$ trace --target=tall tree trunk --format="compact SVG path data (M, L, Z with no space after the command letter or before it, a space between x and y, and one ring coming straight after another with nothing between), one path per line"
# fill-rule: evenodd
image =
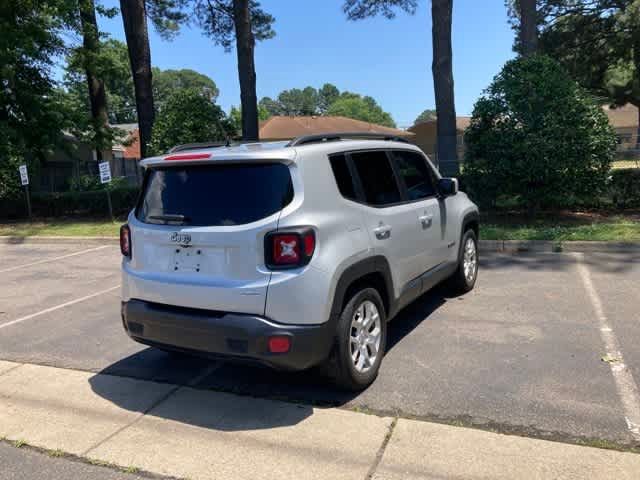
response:
M83 39L83 50L84 66L87 79L93 126L95 130L94 145L96 149L97 160L101 162L103 150L109 148L108 141L108 116L107 103L104 82L97 73L97 55L99 48L99 35L96 18L94 0L79 0L79 9Z
M252 31L251 18L249 7L250 0L234 0L233 5L239 77L241 96L241 107L243 140L259 140L258 113L256 87L256 77L254 59L255 38Z
M154 119L154 103L152 85L152 75L145 2L144 0L120 0L121 11L126 38L135 92L137 114L139 129L141 154L142 158L147 157L147 148L151 138Z
M520 37L522 52L523 56L528 56L536 53L538 42L537 17L536 6L536 0L519 0L520 16Z
M452 0L432 0L432 27L433 59L432 68L435 94L437 118L437 158L440 170L445 176L454 176L458 174L459 168L457 153L457 141L456 118L454 96L454 85L452 69L452 50L451 39L452 17Z

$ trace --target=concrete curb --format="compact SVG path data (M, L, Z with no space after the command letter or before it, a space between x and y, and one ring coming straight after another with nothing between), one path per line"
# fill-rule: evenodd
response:
M479 247L481 253L492 252L516 253L523 252L553 252L618 253L640 253L640 243L611 242L601 241L568 241L564 242L533 240L480 240ZM56 236L31 236L27 237L9 236L0 236L0 244L70 244L93 245L117 245L119 241L118 237Z
M601 241L568 241L564 242L533 240L480 240L479 245L480 252L503 252L508 253L531 252L561 252L610 253L640 253L640 243L611 242Z

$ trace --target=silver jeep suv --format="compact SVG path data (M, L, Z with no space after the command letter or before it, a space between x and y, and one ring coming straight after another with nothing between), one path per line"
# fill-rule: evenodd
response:
M164 350L258 362L280 369L299 370L321 365L340 387L355 390L365 388L376 378L385 350L387 323L404 306L444 279L459 292L473 289L478 271L477 241L479 225L478 208L460 191L456 179L442 178L419 148L394 138L368 134L337 134L301 137L289 142L255 143L224 147L181 146L166 155L141 161L146 173L139 202L121 229L122 271L122 316L125 330L132 339Z

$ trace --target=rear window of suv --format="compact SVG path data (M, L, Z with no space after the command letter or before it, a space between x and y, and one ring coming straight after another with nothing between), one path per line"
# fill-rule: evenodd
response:
M142 222L154 224L174 224L197 226L226 226L246 224L265 218L279 211L291 202L293 195L293 190L289 167L280 163L264 164L191 165L156 168L150 170L145 180L143 192L136 210L136 217Z

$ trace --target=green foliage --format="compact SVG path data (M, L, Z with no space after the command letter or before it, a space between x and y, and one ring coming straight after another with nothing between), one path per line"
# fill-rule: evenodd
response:
M195 0L193 3L193 17L198 24L202 29L205 35L212 39L216 45L220 45L228 52L231 50L235 42L235 25L233 15L233 0ZM272 26L275 21L274 17L270 15L260 8L260 3L256 0L250 0L249 7L253 34L256 40L261 41L275 37L275 33Z
M437 113L435 109L425 109L415 120L413 125L427 121L436 120L437 118Z
M105 188L112 190L126 188L130 185L125 177L113 177L110 183L104 184L100 182L99 176L95 175L80 175L82 176L72 178L70 184L70 191L79 192L106 190Z
M197 90L187 89L178 91L169 97L161 111L157 115L153 130L150 149L153 154L159 154L164 153L174 146L181 144L224 140L229 136L233 137L235 135L233 123L228 120L220 107L212 103Z
M616 169L612 171L608 182L609 186L608 191L613 204L619 208L627 208L631 207L636 208L640 207L640 169Z
M372 97L364 96L350 92L341 92L334 85L327 83L318 90L310 86L300 89L295 88L282 91L275 101L269 97L263 97L259 103L262 119L262 112L266 112L268 116L281 115L300 116L323 115L338 115L388 126L396 126L390 115L382 109Z
M576 84L556 62L545 56L535 55L531 57L509 61L474 107L471 124L464 135L467 146L463 180L472 198L485 205L493 205L502 197L516 197L533 214L538 207L558 207L585 199L598 197L603 191L616 146L616 137L604 113L584 90Z
M366 96L362 96L348 92L343 92L339 98L332 103L327 112L327 115L336 116L342 116L368 122L390 127L395 127L395 123L390 114L382 110L372 97Z
M188 21L188 16L184 10L186 0L145 0L147 16L154 26L155 30L165 39L170 40L178 34L180 26Z
M164 70L154 67L152 70L154 102L160 110L163 105L172 94L177 90L190 89L196 90L211 102L215 102L219 94L219 90L216 84L210 77L190 69L168 70Z
M326 114L326 113L333 102L339 98L340 92L338 88L334 85L329 83L325 83L318 91L318 103L317 108L320 114Z
M595 0L578 2L574 0L537 0L540 36L539 37L539 51L557 60L572 76L576 81L589 90L603 102L608 102L619 105L630 103L640 106L640 0ZM517 0L506 0L514 30L519 31L519 21L516 8ZM515 51L519 50L519 43L516 37Z
M32 168L43 159L46 153L62 142L62 131L68 124L69 119L60 97L55 90L55 84L51 72L56 57L64 52L63 30L74 14L74 6L63 0L51 0L44 2L33 0L4 0L0 5L0 199L15 194L20 187L17 177L17 165L27 162Z
M72 216L77 218L83 216L108 216L108 200L104 189L96 191L48 193L42 192L32 192L31 201L33 215L37 217L57 217ZM126 215L135 205L139 191L138 187L115 188L110 191L114 214L117 216ZM0 217L10 219L23 218L27 216L24 198L19 196L0 203Z
M359 20L380 14L390 19L395 17L395 9L399 8L410 14L414 14L417 8L417 0L345 0L343 7L344 12L349 20Z

